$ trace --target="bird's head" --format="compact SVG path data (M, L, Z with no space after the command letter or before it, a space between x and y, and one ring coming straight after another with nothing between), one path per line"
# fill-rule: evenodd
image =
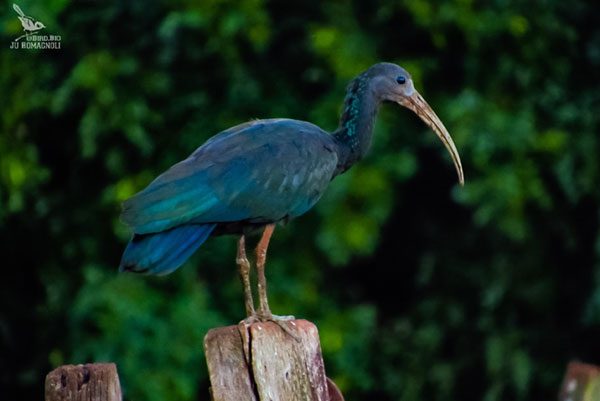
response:
M461 162L459 154L446 128L434 111L423 98L415 89L410 74L400 66L390 63L377 63L363 73L370 83L370 88L381 101L386 101L395 102L411 110L419 116L425 123L431 127L446 147L450 154L458 174L459 182L464 186L464 176Z

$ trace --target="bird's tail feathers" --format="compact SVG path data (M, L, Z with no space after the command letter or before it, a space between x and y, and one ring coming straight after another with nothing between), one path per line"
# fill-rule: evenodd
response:
M199 246L203 244L215 227L215 224L188 224L157 233L147 234L135 234L127 246L120 263L119 270L146 274L165 275L171 273L183 264L196 250Z
M13 4L13 8L20 16L25 17L25 15L18 5L17 4Z

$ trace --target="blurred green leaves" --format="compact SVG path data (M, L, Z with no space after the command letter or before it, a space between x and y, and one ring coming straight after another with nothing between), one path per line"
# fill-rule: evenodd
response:
M144 281L133 275L117 276L106 271L90 267L84 270L84 282L75 300L70 319L74 327L86 327L87 332L101 334L74 338L80 345L73 356L75 360L116 361L124 388L132 399L191 399L198 393L197 382L207 374L202 351L203 337L210 328L226 324L218 313L211 312L211 307L205 283L192 279L185 280L176 292L169 291L169 286L159 280Z
M401 63L452 134L463 161L467 185L458 187L451 162L435 135L415 116L394 104L381 107L370 155L334 182L314 210L275 232L267 269L273 312L307 318L318 323L327 370L349 399L413 400L542 399L555 397L566 362L574 356L598 363L597 342L600 319L599 113L600 92L598 6L589 2L509 1L481 3L465 0L434 3L419 1L205 1L93 3L62 1L19 5L64 39L61 51L13 51L7 46L22 30L8 2L0 16L0 36L6 45L0 54L0 227L6 267L0 299L0 384L29 399L40 396L44 375L57 364L116 361L127 400L203 400L208 384L202 352L202 337L210 327L235 323L243 317L241 291L235 271L233 238L211 238L181 270L162 278L116 274L117 264L130 232L118 219L120 203L217 132L250 119L276 117L304 118L329 130L335 129L347 81L377 60Z

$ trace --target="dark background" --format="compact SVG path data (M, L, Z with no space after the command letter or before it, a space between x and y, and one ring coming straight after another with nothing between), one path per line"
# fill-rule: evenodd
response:
M330 131L336 128L347 81L377 61L398 62L412 74L416 86L446 124L462 156L467 184L461 189L446 151L430 129L406 109L386 104L379 114L370 156L334 181L315 209L275 232L267 264L271 306L276 314L291 314L314 321L319 327L327 371L349 400L555 400L566 365L572 358L600 364L600 237L599 233L600 3L593 1L508 0L427 2L419 0L321 1L244 0L178 1L19 1L22 11L47 25L39 34L61 35L61 50L10 50L10 43L23 32L11 2L0 2L0 266L0 387L6 400L42 400L44 375L60 364L116 361L127 401L207 400L207 375L201 343L208 328L236 323L244 316L242 293L235 267L235 237L211 238L184 267L164 278L117 274L117 266L130 232L119 220L120 203L219 131L252 118L287 117L311 121Z

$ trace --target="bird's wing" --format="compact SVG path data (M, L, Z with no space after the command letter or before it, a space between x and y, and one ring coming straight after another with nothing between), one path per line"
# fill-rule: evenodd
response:
M22 24L22 26L24 29L24 30L32 32L33 31L37 30L34 23L27 17L18 17Z
M242 221L267 223L301 215L313 206L323 193L332 176L337 164L337 155L332 137L314 125L300 121L279 119L252 121L222 132L209 140L185 160L175 165L154 180L147 188L124 202L121 219L139 234L162 231L186 223L212 223Z

